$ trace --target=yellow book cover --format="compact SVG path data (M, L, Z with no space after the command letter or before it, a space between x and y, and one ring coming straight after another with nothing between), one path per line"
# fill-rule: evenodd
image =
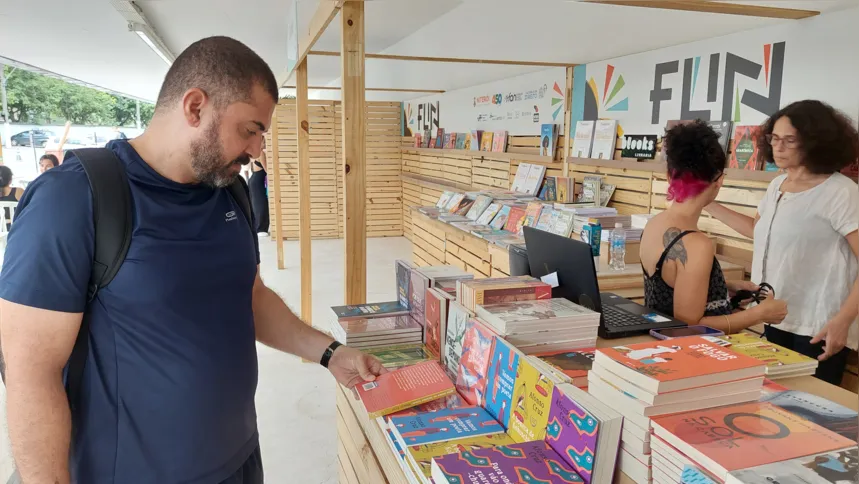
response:
M464 144L463 149L466 150L471 150L471 148L472 138L470 133L466 133L465 143Z
M486 130L483 135L480 147L480 151L485 151L489 152L492 151L492 143L493 133Z
M415 469L415 463L427 479L431 478L431 469L432 459L437 457L485 448L489 448L502 445L509 445L515 443L511 437L503 433L480 436L452 441L435 443L431 444L410 446L407 449L412 469Z
M743 354L756 359L766 364L768 369L772 367L797 366L816 366L817 360L806 356L799 353L767 341L754 334L748 333L739 333L737 334L721 336L718 338L730 343L730 349L737 353Z
M526 360L520 360L517 370L509 423L508 435L518 443L541 440L545 437L547 428L554 383Z

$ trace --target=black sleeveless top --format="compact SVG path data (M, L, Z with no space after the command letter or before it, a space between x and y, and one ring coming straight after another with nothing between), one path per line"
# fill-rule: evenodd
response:
M676 243L687 234L697 232L690 230L681 233L674 238L665 249L657 263L653 275L649 276L643 267L644 278L645 305L650 308L673 317L674 313L674 288L670 287L662 278L662 266L669 252ZM710 273L707 300L707 305L703 316L711 316L730 315L732 311L728 295L728 288L718 260L714 256L713 265Z

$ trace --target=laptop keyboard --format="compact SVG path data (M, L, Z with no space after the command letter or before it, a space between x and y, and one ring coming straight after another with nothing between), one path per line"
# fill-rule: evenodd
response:
M619 327L638 326L645 322L640 317L624 311L620 310L613 306L602 305L602 309L604 320L607 326Z

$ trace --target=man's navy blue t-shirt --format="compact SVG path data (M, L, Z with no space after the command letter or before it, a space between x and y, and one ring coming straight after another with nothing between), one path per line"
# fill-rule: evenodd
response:
M117 140L108 145L126 165L133 202L133 235L128 254L116 277L87 308L86 295L93 255L94 231L91 191L85 172L77 160L70 160L38 177L24 192L10 234L0 281L0 298L23 305L63 312L92 312L89 351L78 414L72 416L79 427L73 445L72 480L82 483L218 483L232 476L258 446L254 398L258 373L252 305L252 290L259 260L257 241L239 207L227 190L172 182L152 170L127 141Z

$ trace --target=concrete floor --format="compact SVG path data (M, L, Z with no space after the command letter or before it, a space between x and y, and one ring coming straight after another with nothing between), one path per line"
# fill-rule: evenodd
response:
M260 375L256 399L266 482L275 483L293 482L298 476L302 482L310 484L336 483L338 474L334 395L334 379L318 365L301 363L298 358L258 345ZM344 240L319 240L313 242L313 311L315 325L327 325L330 306L343 303L344 284L343 269ZM394 300L396 291L393 261L399 258L411 260L411 243L405 238L368 238L367 261L367 300L372 302ZM261 243L261 270L264 281L298 311L300 307L300 286L299 249L297 241L284 243L286 270L278 271L276 267L276 244L265 238ZM4 484L11 471L8 442L5 436L5 390L0 384L0 419L3 429L0 439L0 484Z

